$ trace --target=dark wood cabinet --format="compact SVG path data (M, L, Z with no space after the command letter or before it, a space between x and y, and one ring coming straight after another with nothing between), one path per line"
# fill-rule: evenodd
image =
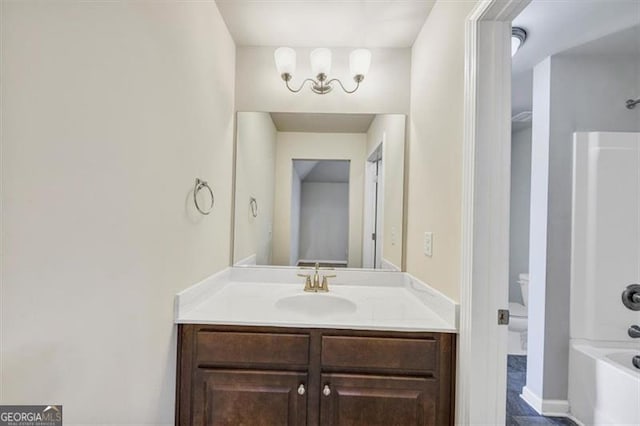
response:
M179 326L176 425L234 425L313 425L419 426L453 424L455 335L447 333L414 333L262 327L216 326L188 324Z
M193 424L204 425L245 426L269 426L274 425L301 426L306 424L306 413L307 399L305 389L308 376L304 373L285 372L198 369L194 378L193 397Z
M320 403L321 425L326 426L352 426L356 425L379 426L435 425L437 420L436 409L437 381L432 378L371 376L364 375L322 374L322 395Z

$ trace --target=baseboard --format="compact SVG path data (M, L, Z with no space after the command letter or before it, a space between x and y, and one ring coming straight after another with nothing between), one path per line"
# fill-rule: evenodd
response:
M569 417L569 404L568 400L562 400L542 399L528 388L525 386L520 397L539 414L545 416L552 416Z
M256 254L253 254L235 263L234 266L243 266L256 265L256 258L257 258Z
M565 417L571 420L579 426L586 426L586 425L570 413L568 413L560 417Z
M393 263L384 258L382 258L382 262L381 263L382 269L396 271L401 271L401 269Z
M312 263L328 264L345 265L345 267L347 266L348 262L347 260L337 260L317 259L299 259L296 263L297 266L301 263L309 264L308 263L314 264Z

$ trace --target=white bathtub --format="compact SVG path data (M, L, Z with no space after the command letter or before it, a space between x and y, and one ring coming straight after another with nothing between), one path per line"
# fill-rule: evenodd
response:
M640 355L640 347L614 348L598 347L585 343L572 343L570 348L569 371L569 402L572 415L584 425L640 425L640 370L634 367L631 361L634 355Z

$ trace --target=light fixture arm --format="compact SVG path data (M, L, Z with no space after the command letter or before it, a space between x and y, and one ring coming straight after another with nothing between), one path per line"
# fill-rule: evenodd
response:
M292 77L289 73L285 73L281 76L288 90L294 93L300 92L304 87L307 82L310 82L312 91L318 94L325 94L330 92L333 88L332 83L337 82L344 92L348 94L352 94L358 90L360 83L365 77L361 75L356 75L354 78L356 85L354 89L348 90L340 80L336 78L327 81L325 75L319 75L318 80L307 78L303 80L299 87L296 89L290 86L289 82L291 81Z
M300 92L303 88L304 86L307 82L311 82L313 85L317 84L316 81L310 78L305 79L301 84L298 89L295 89L290 86L289 83L291 81L292 77L291 75L287 73L282 73L281 77L285 82L286 86L291 92L296 93Z
M347 90L343 84L340 80L335 78L328 81L327 84L329 87L333 82L337 82L345 93L350 94L351 94L357 91L359 87L360 83L364 78L364 76L358 75L354 77L354 81L356 82L356 87L352 90Z

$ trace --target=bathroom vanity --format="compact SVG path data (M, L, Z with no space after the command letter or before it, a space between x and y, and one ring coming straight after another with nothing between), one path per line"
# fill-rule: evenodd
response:
M177 295L176 301L176 321L178 325L178 360L176 425L442 425L453 424L456 342L455 328L456 306L443 296L406 274L394 272L339 271L328 293L305 293L295 269L257 268L230 268Z
M443 425L452 424L453 387L455 358L454 334L444 333L408 333L350 330L235 326L236 327L187 324L179 326L178 424L257 425Z

